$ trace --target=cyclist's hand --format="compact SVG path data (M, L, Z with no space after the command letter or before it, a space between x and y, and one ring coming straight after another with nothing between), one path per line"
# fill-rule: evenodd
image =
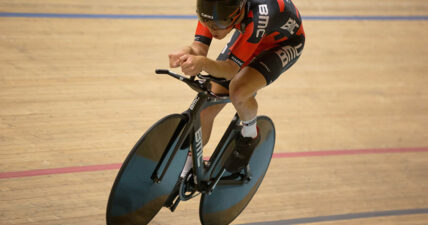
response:
M182 72L186 75L195 76L201 72L202 72L204 56L200 56L190 55L187 54L180 57Z
M180 66L182 62L179 58L186 54L184 51L178 51L173 53L172 53L168 55L169 59L169 63L171 68L176 68Z

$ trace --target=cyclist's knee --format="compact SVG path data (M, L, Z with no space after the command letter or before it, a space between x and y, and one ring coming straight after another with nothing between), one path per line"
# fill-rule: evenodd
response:
M244 88L240 87L236 87L232 88L231 86L230 91L230 98L232 102L234 105L238 104L238 105L245 101L246 99L245 100Z
M232 80L229 87L229 92L230 98L232 102L235 106L243 103L249 99L254 96L257 91L265 86L266 86L266 81L264 77L261 73L254 69L247 67L239 72Z
M245 102L246 101L255 94L256 91L252 90L251 90L250 86L243 84L236 84L236 83L230 85L230 98L233 104L235 105L239 105Z

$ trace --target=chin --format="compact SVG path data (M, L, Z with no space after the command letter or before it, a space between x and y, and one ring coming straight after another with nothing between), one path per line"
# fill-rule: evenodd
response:
M225 35L220 35L222 36L218 35L220 36L213 36L215 39L220 40L221 40L227 36Z
M226 30L212 31L210 30L213 35L213 39L214 38L218 40L220 40L226 37L233 29L234 28L231 28Z
M230 32L230 29L229 31L220 33L221 34L215 34L212 36L216 39L220 40L226 37Z

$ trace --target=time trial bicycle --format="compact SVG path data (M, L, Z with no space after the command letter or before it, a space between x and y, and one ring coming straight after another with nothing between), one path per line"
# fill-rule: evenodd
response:
M167 70L156 70L156 74L166 74L185 83L198 93L187 110L180 114L172 114L165 117L153 125L139 140L128 155L118 173L111 190L107 205L106 220L108 225L133 225L148 224L155 216L162 207L167 207L173 212L181 201L185 201L201 194L199 211L201 223L205 225L216 225L229 224L243 211L258 189L268 168L273 152L275 141L275 129L272 120L266 116L258 116L257 123L261 139L254 151L247 167L236 173L229 173L224 166L230 154L234 151L235 137L241 129L239 115L235 114L229 125L209 160L204 160L200 117L200 113L204 108L217 104L224 104L230 102L229 96L215 94L210 90L211 82L222 84L225 80L206 75L198 75L198 80L194 77L188 78ZM193 167L183 180L179 178L189 152L193 161Z

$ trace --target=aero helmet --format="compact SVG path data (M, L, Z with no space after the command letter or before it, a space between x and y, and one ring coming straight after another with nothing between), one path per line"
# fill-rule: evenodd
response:
M197 0L197 10L196 10L199 20L208 26L213 29L225 29L229 28L234 25L241 14L244 6L247 0Z

